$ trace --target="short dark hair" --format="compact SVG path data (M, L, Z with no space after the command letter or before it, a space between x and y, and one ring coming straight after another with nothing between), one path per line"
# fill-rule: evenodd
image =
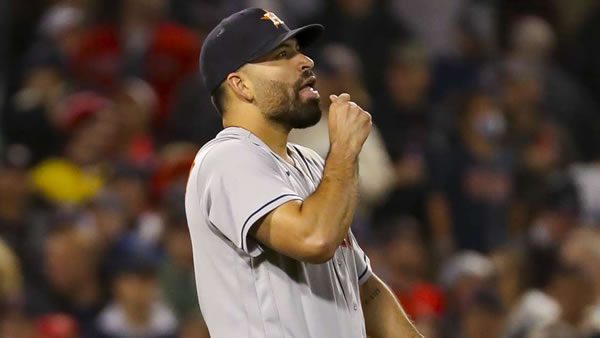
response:
M220 85L219 85L211 95L212 101L215 107L220 115L223 115L225 107L226 93L225 82L224 82Z

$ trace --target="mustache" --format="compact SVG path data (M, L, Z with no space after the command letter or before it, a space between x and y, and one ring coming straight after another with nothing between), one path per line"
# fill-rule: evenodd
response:
M295 82L294 87L296 91L297 92L301 90L301 89L305 84L308 79L312 77L315 77L315 73L310 69L305 69L301 74L300 78Z

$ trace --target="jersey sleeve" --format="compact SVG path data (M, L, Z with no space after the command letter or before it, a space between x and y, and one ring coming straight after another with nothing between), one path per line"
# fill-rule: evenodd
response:
M369 258L359 245L352 233L350 233L350 239L352 242L352 248L356 264L357 274L358 278L358 282L361 286L365 282L370 278L372 274L372 270Z
M236 141L231 141L217 147L208 154L199 168L200 174L203 178L204 199L209 221L214 226L238 248L253 256L257 256L263 251L260 245L255 239L248 235L249 231L258 220L282 204L292 200L302 200L300 196L295 193L283 178L280 171L271 155L259 148L254 149L252 144L247 144Z

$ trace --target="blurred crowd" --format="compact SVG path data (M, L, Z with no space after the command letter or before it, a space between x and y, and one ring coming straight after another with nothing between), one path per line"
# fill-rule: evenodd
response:
M328 94L346 92L373 116L374 128L360 155L360 204L353 227L377 274L387 282L424 335L429 338L600 338L600 3L593 0L191 0L32 0L0 2L0 305L0 338L98 338L102 337L199 338L209 337L197 304L191 249L183 201L188 171L197 150L223 127L196 70L203 38L222 17L251 5L273 10L289 27L318 21L327 27L323 37L306 52L315 60L324 119L311 129L293 131L290 141L309 146L326 157L328 149L327 118Z

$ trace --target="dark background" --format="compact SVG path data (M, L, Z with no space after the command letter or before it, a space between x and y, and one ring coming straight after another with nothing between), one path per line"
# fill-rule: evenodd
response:
M251 5L271 9L290 27L316 22L326 25L325 35L305 53L315 59L321 97L346 91L373 115L375 128L361 155L361 201L353 229L376 271L390 286L426 337L494 338L499 337L599 337L600 326L600 3L593 0L280 0L62 0L2 1L0 8L0 336L13 338L88 337L208 337L197 305L191 251L183 204L186 176L196 151L222 128L197 72L198 55L205 35L222 17ZM294 133L291 139L327 154L326 118L315 128Z

